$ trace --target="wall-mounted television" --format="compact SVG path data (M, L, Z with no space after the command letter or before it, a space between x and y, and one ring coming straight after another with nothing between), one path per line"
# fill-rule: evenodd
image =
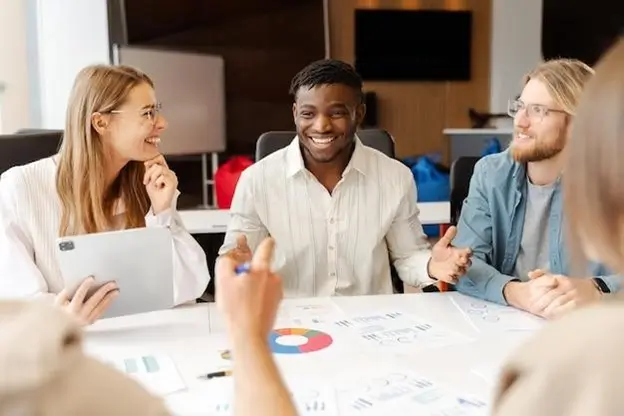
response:
M412 10L358 9L355 13L355 67L364 80L375 81L466 81L471 79L471 72L472 11L431 10Z

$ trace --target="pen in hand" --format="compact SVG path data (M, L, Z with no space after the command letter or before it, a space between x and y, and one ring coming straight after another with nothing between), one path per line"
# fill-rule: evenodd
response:
M250 271L250 264L248 263L243 263L243 264L236 266L235 271L236 274L241 274L246 273Z

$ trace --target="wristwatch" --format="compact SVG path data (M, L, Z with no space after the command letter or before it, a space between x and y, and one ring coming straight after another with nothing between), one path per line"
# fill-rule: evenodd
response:
M593 278L593 281L596 287L602 294L606 294L611 293L611 292L608 286L602 278Z

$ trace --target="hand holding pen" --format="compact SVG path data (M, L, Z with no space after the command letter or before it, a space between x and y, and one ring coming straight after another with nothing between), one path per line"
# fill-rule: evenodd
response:
M282 290L282 283L280 277L271 271L271 262L276 244L272 238L266 238L257 248L250 263L239 263L227 255L220 257L216 266L216 303L219 309L224 316L229 336L235 340L243 338L249 341L254 338L265 343L273 326L279 305L283 295Z

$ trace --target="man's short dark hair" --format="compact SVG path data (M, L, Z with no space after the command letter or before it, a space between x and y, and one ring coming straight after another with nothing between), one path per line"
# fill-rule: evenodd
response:
M324 59L313 62L298 72L292 80L289 91L293 98L296 99L296 94L301 87L310 89L321 85L340 84L350 87L355 91L357 96L361 102L363 98L362 85L362 79L352 66L342 61L330 59Z

